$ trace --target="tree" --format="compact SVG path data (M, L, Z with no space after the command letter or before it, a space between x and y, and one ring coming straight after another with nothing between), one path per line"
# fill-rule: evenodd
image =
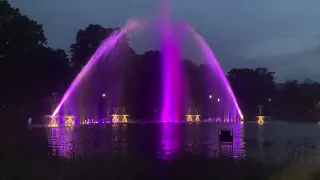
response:
M267 103L267 99L272 97L275 90L274 72L269 72L268 69L264 68L250 69L246 68L244 69L233 69L227 73L227 76L235 94L235 95L239 102L240 106L244 111L249 112L255 112L256 108L259 104L264 105Z
M70 45L71 61L72 65L77 71L81 70L83 66L85 66L90 58L98 48L103 40L104 40L114 32L120 29L118 28L105 28L100 25L95 25L91 24L83 30L79 30L76 35L76 42ZM123 48L127 50L126 54L130 54L132 55L134 54L133 50L129 47L128 40L126 37L123 37L120 42L120 46L124 46Z
M159 118L161 109L162 99L162 76L161 60L162 54L158 51L148 51L141 55L134 55L127 65L128 68L126 69L124 82L125 82L124 90L123 95L125 99L125 105L132 116L138 118L150 119L155 118ZM139 104L139 106L136 105Z
M7 1L0 1L0 29L1 33L0 40L0 53L2 58L0 60L0 81L3 85L0 91L1 100L0 104L5 104L14 111L22 110L31 115L33 111L37 111L37 106L45 94L51 94L51 89L48 87L53 87L55 83L61 79L53 79L60 73L61 69L67 69L69 62L65 53L61 50L54 50L46 46L47 41L42 28L42 25L24 15L20 14L19 9L13 8L10 5Z

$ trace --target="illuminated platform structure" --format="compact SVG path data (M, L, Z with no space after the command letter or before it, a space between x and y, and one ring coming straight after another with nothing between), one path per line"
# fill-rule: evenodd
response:
M128 121L128 116L129 116L126 112L126 111L125 107L122 107L121 119L121 123L127 123Z
M70 127L75 125L75 118L77 117L70 115L66 115L68 116L60 116L50 117L48 125L48 127L54 127L65 126Z
M118 107L114 107L112 108L113 110L113 114L111 116L112 118L111 123L120 123L120 114L119 116L118 111L121 109Z
M200 121L200 115L198 111L196 110L195 109L196 115L193 116L195 116L195 120L196 122Z
M113 110L110 120L109 118L89 118L85 119L83 116L81 119L73 115L58 115L54 117L52 117L49 115L46 116L46 120L48 127L69 127L74 126L79 124L82 125L100 124L113 123L128 123L128 120L129 114L126 113L125 107L119 108L121 107L114 107ZM119 113L120 109L122 111Z
M188 114L186 114L186 118L187 122L192 122L193 121L193 117L191 109L189 109L188 112Z
M54 117L50 119L48 126L51 127L58 127L58 123L56 119L56 117Z
M257 108L259 111L259 116L257 116L258 120L258 122L257 120L258 124L262 125L264 122L264 116L262 115L263 109L263 105L258 105Z
M75 125L75 116L69 115L71 116L65 116L64 119L64 125L70 127Z
M258 124L262 125L263 123L264 125L264 116L257 116L258 120L258 122L257 120Z
M194 122L192 121L199 122L200 120L200 115L197 110L195 110L196 114L192 114L192 110L190 108L188 111L188 114L184 115L186 116L186 121L189 122Z
M206 119L201 120L204 122L224 122L228 123L228 122L232 123L236 122L240 122L244 121L238 116L234 115L233 116L230 112L227 117L226 114L221 115L221 117L217 117ZM185 115L187 123L188 122L199 122L201 118L199 111L195 110L193 111L196 113L193 113L191 109L189 109L187 114Z

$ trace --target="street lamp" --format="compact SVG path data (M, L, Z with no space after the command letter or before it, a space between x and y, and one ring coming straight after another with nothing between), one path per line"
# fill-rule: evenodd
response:
M212 99L212 95L209 95L209 99Z
M102 97L106 97L106 94L104 93L103 92Z
M268 103L268 109L269 113L268 111L269 115L270 117L270 109L271 111L270 105L272 101L272 99L270 98L267 99Z
M220 98L218 98L217 101L220 102Z

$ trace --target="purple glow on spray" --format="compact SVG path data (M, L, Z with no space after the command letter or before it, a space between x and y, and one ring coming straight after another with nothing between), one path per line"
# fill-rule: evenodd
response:
M226 89L226 90L228 94L230 98L231 96L232 102L236 110L241 119L243 120L243 116L239 106L233 92L229 83L219 63L215 57L215 56L206 42L203 37L198 34L192 27L188 26L187 26L188 28L200 45L206 58L210 60L210 63L215 70L218 75L219 79L222 81L223 85Z
M116 31L110 35L107 39L104 40L85 66L81 71L76 77L64 95L62 99L56 108L51 116L51 117L55 117L60 110L61 107L64 103L69 97L77 86L81 81L88 73L97 62L102 58L106 56L111 53L120 38L127 32L137 28L139 25L138 21L137 21L133 19L133 20L128 21L124 27L120 30Z
M162 118L161 116L163 122L170 122L177 121L179 118L181 103L182 77L181 67L180 52L179 45L173 31L170 19L169 4L169 0L163 0L161 6L162 7L161 12L161 17L160 24L162 41L163 67L162 65L163 77L163 101Z

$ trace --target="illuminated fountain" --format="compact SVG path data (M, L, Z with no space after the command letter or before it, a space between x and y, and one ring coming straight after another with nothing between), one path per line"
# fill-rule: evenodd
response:
M179 35L176 31L176 26L171 21L169 10L169 0L162 0L161 10L162 14L156 26L160 29L162 61L162 103L161 122L175 122L181 120L183 110L183 93L185 90L185 85L182 68L180 53ZM104 57L109 57L117 43L125 34L139 28L141 23L136 20L131 20L122 28L112 33L108 38L104 40L85 66L77 76L65 93L60 102L50 117L55 117L59 112L63 104L67 101L72 101L70 97L74 92L76 88L85 77L87 77L89 72L91 72L93 67L96 67L98 62L104 60L108 61L111 59ZM235 112L237 117L243 118L243 116L231 88L222 69L210 48L202 36L196 33L194 29L187 25L180 29L184 31L191 32L192 37L197 41L200 46L201 51L204 58L212 68L212 73L217 76L217 87L221 88L219 92L215 92L219 98L218 101L227 112ZM111 116L111 122L114 123L127 122L129 115L124 112L121 114L118 113L119 108L113 108L113 112ZM186 121L200 121L200 114L196 111L194 116L190 111L186 116ZM93 119L80 123L85 124L93 124L101 122ZM108 94L108 99L112 99L118 100L117 97ZM74 125L75 121L67 120L69 126ZM221 121L225 121L225 117L221 117ZM103 94L104 100L107 95Z
M259 116L257 116L258 120L258 122L257 120L258 124L262 125L264 122L264 116L262 116L263 106L262 105L258 105L258 107L257 107L259 111Z
M98 61L102 59L111 53L114 47L117 43L125 34L126 33L135 29L139 27L140 26L139 22L133 19L129 21L128 21L124 27L123 28L116 31L110 35L104 40L85 66L83 68L80 73L79 73L71 84L62 98L62 99L56 108L51 116L51 117L55 117L58 113L60 110L62 106L68 99L85 76L90 72L92 68L96 66Z
M120 121L120 114L119 116L118 112L120 108L118 107L113 107L113 112L112 116L111 114L112 118L111 122L114 123L119 123Z
M70 127L75 125L75 116L66 116L65 119L66 119L64 123L64 125Z

